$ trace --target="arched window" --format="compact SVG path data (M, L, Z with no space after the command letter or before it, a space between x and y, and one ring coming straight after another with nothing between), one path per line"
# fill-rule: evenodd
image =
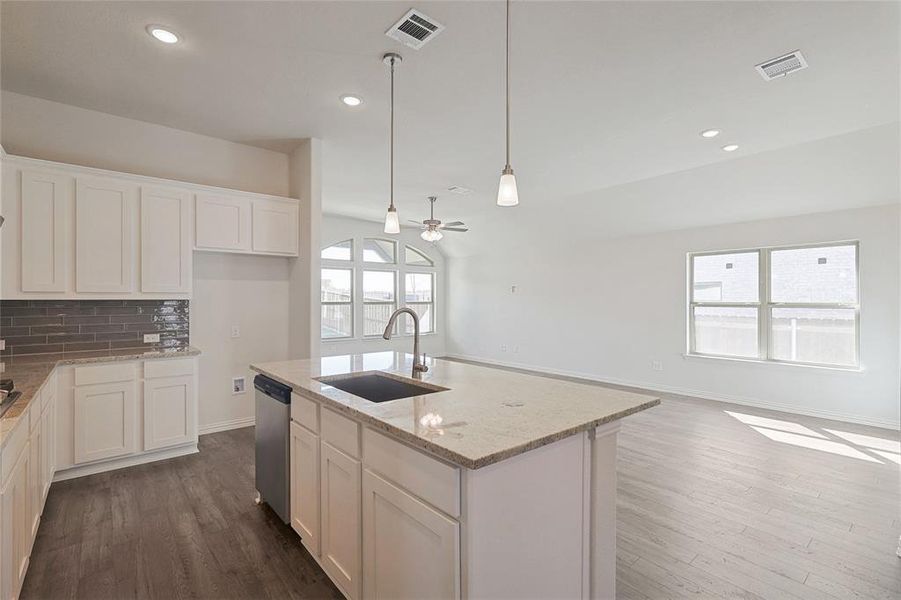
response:
M406 244L399 246L395 240L365 237L340 241L322 249L321 336L324 341L346 339L375 338L381 335L393 311L400 305L412 308L420 317L421 333L433 333L436 329L435 307L436 301L436 284L435 261L421 250ZM412 319L403 319L403 334L413 334ZM398 253L403 249L402 261Z

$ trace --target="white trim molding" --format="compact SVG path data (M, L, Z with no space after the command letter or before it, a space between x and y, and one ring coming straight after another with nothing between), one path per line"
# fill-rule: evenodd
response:
M199 435L203 435L213 433L252 426L255 425L255 416L241 418L217 422L200 426L198 431Z

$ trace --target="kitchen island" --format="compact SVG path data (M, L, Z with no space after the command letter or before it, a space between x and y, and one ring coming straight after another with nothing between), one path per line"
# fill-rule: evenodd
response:
M392 351L250 365L253 370L293 388L291 412L291 522L309 551L348 598L428 597L433 598L615 598L616 435L622 418L660 403L657 398L612 389L432 358L421 380L409 379L414 356ZM338 388L368 375L423 388L416 396L375 403Z

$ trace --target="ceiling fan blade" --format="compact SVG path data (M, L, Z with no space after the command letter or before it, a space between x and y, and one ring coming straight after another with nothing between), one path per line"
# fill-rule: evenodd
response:
M442 228L442 231L465 232L470 231L468 230L470 229L466 228L444 227L446 228Z
M459 221L452 221L454 222L445 223L444 226L447 227L455 227L465 225L463 222Z
M412 220L408 220L409 223L413 223L421 226L423 223L419 221Z

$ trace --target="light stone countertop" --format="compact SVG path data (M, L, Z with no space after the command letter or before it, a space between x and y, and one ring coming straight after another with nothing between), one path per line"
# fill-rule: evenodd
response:
M429 371L423 374L424 386L442 386L448 390L381 403L374 403L340 390L315 378L375 371L410 379L412 354L388 351L300 360L252 364L251 369L289 386L296 392L321 401L324 405L464 468L477 469L657 405L659 398L618 390L440 359L427 359Z
M24 355L13 358L2 359L4 366L2 378L13 378L15 389L23 393L0 418L0 450L5 445L10 433L14 430L19 419L26 410L38 391L57 366L78 364L101 363L122 361L168 359L195 356L201 353L199 349L190 346L182 349L170 350L144 351L140 349L126 349L45 354Z

